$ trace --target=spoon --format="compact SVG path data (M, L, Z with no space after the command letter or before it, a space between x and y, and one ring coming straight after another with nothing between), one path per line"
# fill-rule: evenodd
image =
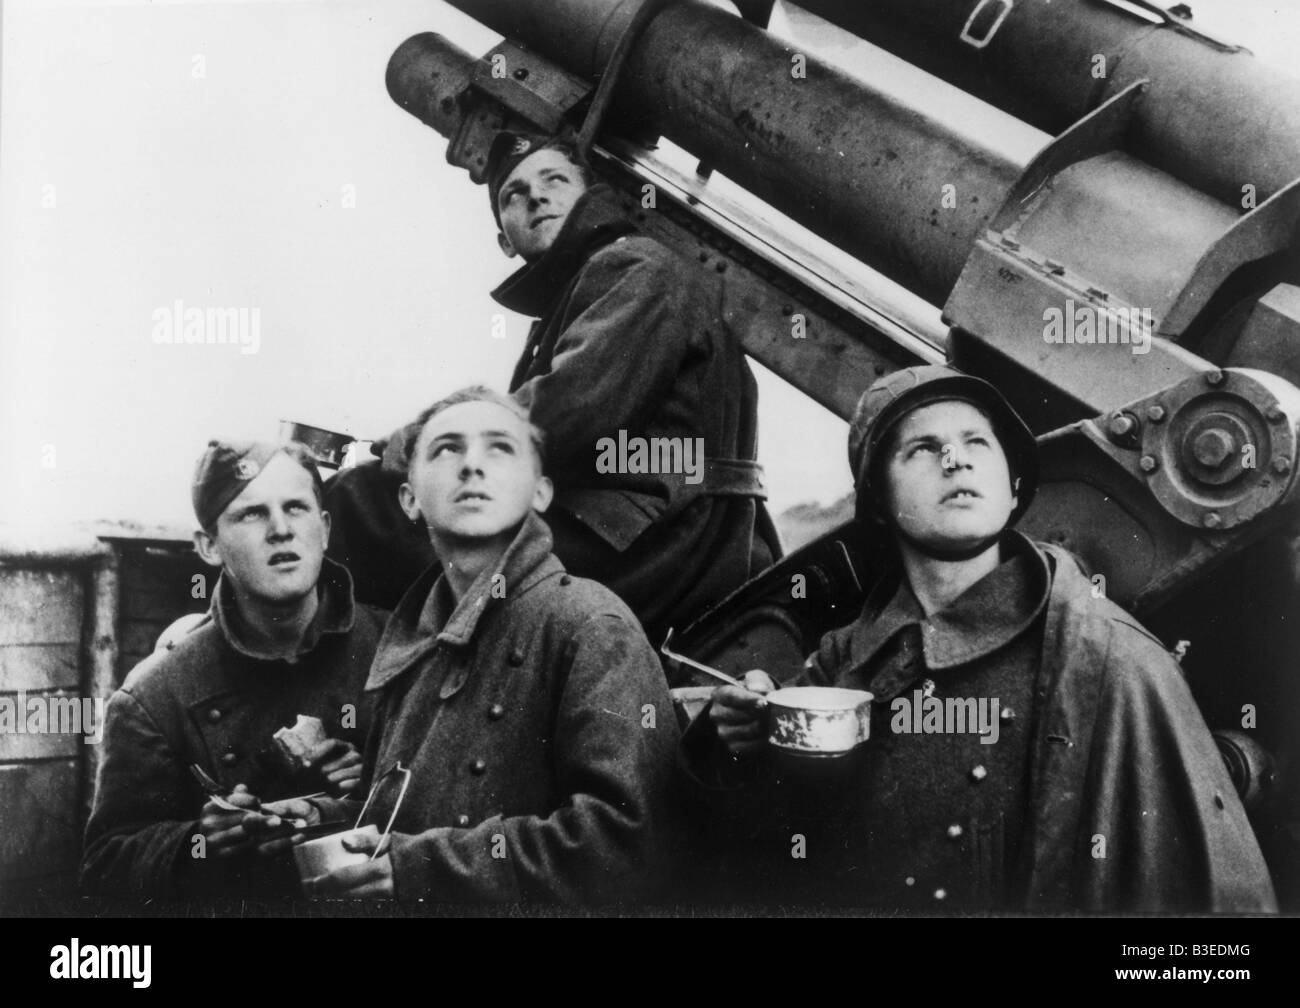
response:
M669 645L672 639L674 630L670 629L660 650L664 656L722 681L728 684L747 689L743 682L717 669L699 662L670 650Z

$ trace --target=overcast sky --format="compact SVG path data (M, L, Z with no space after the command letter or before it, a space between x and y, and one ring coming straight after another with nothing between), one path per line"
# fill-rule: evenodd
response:
M194 460L209 436L273 437L283 417L370 437L380 436L447 391L474 380L505 387L528 321L508 314L504 339L493 338L490 290L517 265L498 252L484 191L445 163L445 141L392 103L383 87L387 58L404 39L420 31L440 31L474 54L486 53L498 37L437 0L318 0L139 4L3 0L3 49L0 53L0 432L0 521L107 519L190 526L188 484ZM849 489L842 421L763 373L760 452L777 511L806 499L829 502ZM1300 9L1274 2L1198 2L1194 7L1229 33L1280 64L1295 57ZM154 329L179 300L183 307L257 308L261 341L253 354L234 346L159 345Z

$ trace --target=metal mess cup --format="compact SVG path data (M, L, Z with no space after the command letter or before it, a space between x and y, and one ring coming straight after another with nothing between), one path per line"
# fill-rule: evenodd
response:
M800 756L827 757L844 756L869 739L872 693L865 691L833 687L807 686L777 689L765 695L769 745L783 752ZM670 646L675 631L670 629L660 650L664 656L728 684L747 689L743 682L720 670L673 651Z
M343 464L347 450L357 439L350 435L294 421L280 420L280 436L282 440L293 441L301 444L309 450L319 466L336 470Z
M373 823L361 828L344 830L301 843L292 849L300 880L305 881L318 876L331 873L346 866L363 863L371 859L371 853L349 851L343 845L344 839L365 836L380 837L379 829Z
M313 878L336 871L344 867L372 860L378 855L384 838L390 834L410 783L411 771L402 767L399 761L376 778L352 828L338 831L294 845L293 854L300 881L304 883ZM394 773L403 775L400 791L382 835L374 824L369 824L364 827L360 825L383 782ZM382 842L375 845L372 853L348 851L343 845L344 840L363 836L376 837Z
M768 744L785 753L814 757L837 757L846 755L869 738L872 694L865 691L832 687L807 686L781 688L765 695L768 713Z

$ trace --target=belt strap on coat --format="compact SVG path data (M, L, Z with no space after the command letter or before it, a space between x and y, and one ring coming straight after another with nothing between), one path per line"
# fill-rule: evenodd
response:
M696 492L712 496L744 496L767 500L763 467L756 461L720 458L706 458L702 483L697 485Z
M762 465L754 461L735 459L705 457L700 482L690 482L684 473L658 473L654 478L659 481L672 484L674 510L682 507L701 496L730 496L751 497L766 501L767 495Z

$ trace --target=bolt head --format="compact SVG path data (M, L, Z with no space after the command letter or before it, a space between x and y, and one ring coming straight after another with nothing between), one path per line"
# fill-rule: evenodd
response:
M1221 370L1216 369L1205 373L1204 378L1207 384L1214 386L1222 385L1226 377Z
M1122 413L1118 413L1111 417L1109 423L1109 431L1112 436L1117 437L1125 437L1135 429L1136 424L1132 417Z
M1154 455L1145 455L1141 457L1139 464L1142 471L1149 474L1155 472L1159 467L1159 461Z
M1237 450L1234 440L1229 433L1218 428L1211 428L1201 432L1196 438L1192 446L1192 453L1197 462L1209 468L1217 468L1222 466L1230 456L1235 454Z
M1287 456L1279 455L1272 460L1272 468L1275 473L1282 476L1291 470L1292 466L1291 460Z
M1202 517L1202 522L1203 526L1209 529L1214 529L1219 528L1222 524L1222 517L1216 512L1211 511L1205 513Z
M1148 407L1146 414L1148 419L1154 423L1159 423L1164 421L1166 416L1166 412L1164 407L1160 405L1153 405Z

